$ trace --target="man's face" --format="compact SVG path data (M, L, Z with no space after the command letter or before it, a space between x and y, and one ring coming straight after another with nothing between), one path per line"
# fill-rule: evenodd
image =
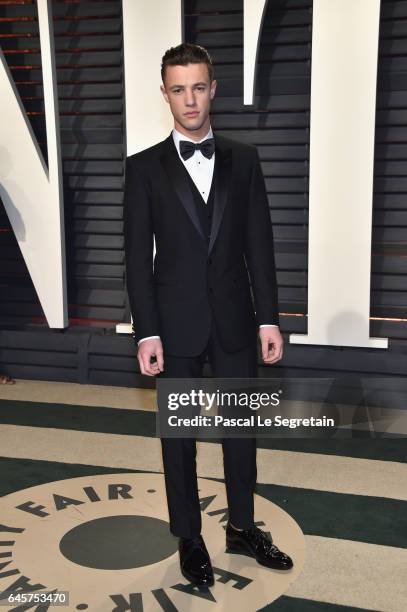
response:
M161 86L161 90L167 102L168 102L175 121L175 127L180 124L185 130L192 131L196 131L203 127L208 120L210 108L210 104L215 94L216 86L216 82L214 79L210 84L207 65L204 63L196 64L167 66L165 76L165 83Z

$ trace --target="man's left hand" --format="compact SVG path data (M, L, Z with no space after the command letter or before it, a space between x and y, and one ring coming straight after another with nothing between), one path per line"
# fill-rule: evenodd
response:
M271 364L280 360L283 355L283 345L284 341L282 336L278 327L274 326L264 326L259 329L259 336L261 343L262 353L262 357L265 364Z

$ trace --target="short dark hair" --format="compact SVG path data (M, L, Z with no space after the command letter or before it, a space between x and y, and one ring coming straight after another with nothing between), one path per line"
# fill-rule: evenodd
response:
M162 58L161 69L161 75L163 83L165 79L166 66L180 65L185 66L189 64L205 63L207 65L210 83L213 81L214 75L212 60L208 52L204 47L190 43L183 43L175 47L172 47L166 51Z

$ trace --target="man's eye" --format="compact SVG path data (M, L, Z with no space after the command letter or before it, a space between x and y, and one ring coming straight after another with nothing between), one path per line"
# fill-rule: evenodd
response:
M197 87L198 91L204 91L205 89L205 87L201 86L199 86Z
M174 93L178 94L179 93L182 91L179 89L174 89L173 92Z

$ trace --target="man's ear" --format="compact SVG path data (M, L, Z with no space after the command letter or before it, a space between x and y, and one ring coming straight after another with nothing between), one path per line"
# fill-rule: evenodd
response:
M168 95L167 95L164 84L160 85L160 89L163 95L163 96L167 103L169 103Z
M212 100L214 98L216 90L217 85L217 81L215 80L213 80L210 87L210 99Z

